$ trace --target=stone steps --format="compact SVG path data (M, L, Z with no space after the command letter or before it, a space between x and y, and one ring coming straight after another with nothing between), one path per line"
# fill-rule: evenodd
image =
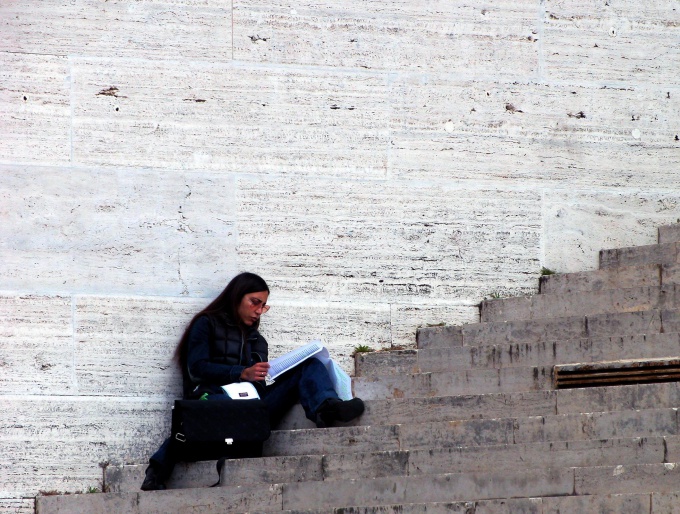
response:
M541 276L539 280L539 294L561 294L579 292L591 292L609 290L619 288L627 288L659 286L669 283L678 283L678 265L647 264L639 266L626 266L570 273L547 275Z
M571 513L607 513L646 514L672 512L671 508L678 502L678 493L648 493L642 494L564 496L501 499L457 502L385 505L370 507L344 507L330 510L326 508L300 511L277 511L277 514L420 514L548 514Z
M622 265L606 266L602 269L591 271L541 276L539 283L539 289L541 294L555 294L582 291L597 291L610 289L652 286L659 286L680 281L680 267L677 263L677 259L664 263L657 262L653 256L649 263L633 265ZM658 244L672 244L680 241L680 224L661 226L658 230ZM638 251L648 255L653 254L655 249L659 245L647 245L644 250ZM607 259L611 259L612 254L616 254L616 250L603 250ZM627 255L636 253L627 247L623 253ZM636 259L642 257L638 255Z
M669 394L657 396L652 394L647 398L637 398L638 410L630 409L631 400L613 395L598 399L590 398L594 412L568 412L568 407L563 414L519 415L497 418L447 419L443 417L436 421L411 423L342 427L321 430L313 429L274 431L265 445L265 456L314 455L333 453L341 447L348 453L388 451L442 447L492 445L525 442L542 442L630 437L669 436L679 434L676 407L660 407L677 401L677 390ZM617 409L619 401L622 410L598 410L594 409Z
M655 334L643 334L521 344L491 345L480 346L438 347L410 350L384 351L358 354L355 358L356 377L387 375L401 375L422 372L432 372L455 371L482 368L503 368L537 366L553 366L557 364L595 362L599 361L666 357L680 355L680 332Z
M663 226L658 227L658 242L662 244L680 241L680 223L671 225Z
M678 437L616 439L480 446L474 447L434 448L426 450L406 450L387 452L270 457L226 461L222 474L224 484L235 485L263 484L397 476L408 476L505 470L510 471L534 468L576 467L632 464L639 463L663 463L669 448L679 448ZM211 462L181 465L175 472L169 488L207 487L216 480L215 465ZM107 468L107 482L110 492L137 492L144 475L146 465L132 465Z
M600 269L623 266L635 266L647 264L675 264L680 262L680 242L675 242L633 247L629 247L601 250L599 254L599 265Z
M570 414L582 412L598 412L622 410L635 410L659 408L672 408L680 405L680 385L674 382L651 384L641 384L621 386L509 393L505 392L501 393L371 400L366 400L366 411L359 419L353 422L354 426L377 427L385 425L400 425L441 421L453 421L533 416L543 416L555 414Z
M581 316L611 313L619 313L655 310L672 310L680 308L680 285L668 284L661 286L643 287L587 292L552 294L540 294L531 296L489 300L482 301L480 305L480 321L490 322L541 319L558 317Z
M463 326L447 327L429 327L419 329L417 333L417 345L419 349L448 347L519 344L607 337L680 331L680 312L676 310L653 310L646 311L549 318L541 319L475 323Z
M675 294L679 274L680 225L659 229L659 245L602 251L600 271L543 277L540 295L483 302L480 322L459 327L432 327L418 330L416 349L356 355L354 391L366 401L366 413L348 425L327 429L310 428L297 405L265 445L264 458L227 461L223 474L223 487L207 488L217 478L213 462L179 464L169 485L180 489L147 493L138 492L146 465L108 466L105 479L114 492L106 494L39 498L37 512L172 512L349 513L460 512L466 514L588 512L672 512L680 498L680 449L680 382L561 390L552 389L553 365L680 356L680 294Z
M382 375L370 377L358 377L353 382L354 395L371 400L380 399L449 396L506 392L553 390L553 366L545 367L519 367L491 369L480 368L476 369L458 370L455 374L449 371L441 372L426 372L413 374L391 375Z
M457 502L519 498L585 496L601 496L615 494L632 494L677 493L680 476L680 465L673 463L655 463L606 466L549 468L529 468L509 473L505 470L408 476L345 479L277 484L184 489L143 493L135 492L86 495L43 496L36 499L36 513L111 512L149 513L196 512L274 512L319 509L329 510L356 505L364 507L392 505Z

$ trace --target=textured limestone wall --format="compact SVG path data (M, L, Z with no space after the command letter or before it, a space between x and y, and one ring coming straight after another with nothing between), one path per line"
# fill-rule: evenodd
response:
M0 4L0 371L0 512L28 511L38 490L75 491L98 485L101 462L143 462L167 430L169 403L180 387L170 356L185 322L241 269L262 273L274 290L263 331L278 352L320 336L349 370L352 347L364 343L376 348L414 344L415 327L429 323L461 323L477 319L476 303L487 295L534 292L541 265L562 272L595 268L598 249L655 242L655 226L680 219L680 5L674 0L592 2L536 0L485 3L381 1L281 3L257 0L3 0Z

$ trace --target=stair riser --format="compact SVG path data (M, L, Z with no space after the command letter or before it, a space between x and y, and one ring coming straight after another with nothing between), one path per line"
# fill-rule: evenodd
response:
M461 347L420 350L414 357L416 367L421 372L441 372L465 369L488 368L502 368L536 366L553 366L557 364L614 360L652 358L680 355L680 333L665 333L663 334L639 335L598 339L587 339L566 341L472 347Z
M557 468L649 463L663 463L664 455L664 441L662 437L643 439L617 439L601 441L574 441L567 443L545 443L515 444L503 446L488 446L412 451L409 457L409 475L476 472L480 471L503 470L511 471L535 468Z
M658 242L661 244L676 242L680 241L680 224L676 224L672 225L662 226L658 228Z
M419 371L417 367L417 358L418 350L412 350L360 353L355 355L355 377L385 374L393 374L416 373Z
M642 514L654 514L676 512L675 508L680 500L680 493L648 493L646 494L634 494L538 497L432 503L379 505L366 507L328 507L298 510L276 510L258 511L262 514L451 514L549 514L590 512L595 513ZM75 502L70 498L65 509L57 510L49 510L49 512L84 512L97 514L102 513L121 512L137 514L142 512L134 503L137 498L137 494L117 503L109 500L98 499L98 495L88 501L82 502L82 496ZM208 514L226 513L223 505L208 504L203 503L199 506L193 506L185 512ZM42 502L41 512L55 505Z
M424 398L366 401L366 411L358 421L363 424L376 426L388 423L398 424L421 423L445 420L454 420L484 419L592 412L653 409L658 408L673 408L680 405L680 383L676 382L665 383L546 391Z
M650 310L670 310L680 308L680 287L672 284L659 287L648 287L629 289L619 289L586 293L582 292L553 295L541 295L485 301L481 305L481 322L489 322L538 319L559 317L576 316L623 312L634 312Z
M552 366L556 364L664 357L680 355L680 333L664 333L662 334L638 335L597 339L589 339L521 344L462 347L434 348L413 351L408 355L396 355L397 352L380 352L364 354L361 360L357 360L357 377L365 377L383 375L398 375L422 372L440 372L484 368L500 368L538 366ZM379 359L373 360L371 356L381 354ZM399 365L400 361L407 361L407 364Z
M381 505L368 507L364 506L342 507L335 509L326 507L321 509L288 510L276 512L276 514L477 514L542 514L537 510L529 510L536 502L532 499L493 500L472 502L456 502L409 504Z
M600 412L589 414L576 414L529 418L521 418L516 421L514 435L514 442L521 443L577 440L642 437L674 436L679 434L678 429L677 412L673 409L659 409L639 412L624 411L620 412Z
M679 332L680 318L678 311L662 311L652 310L641 312L608 314L536 320L528 320L471 324L459 328L462 340L451 341L447 336L441 336L435 332L427 334L427 348L443 347L521 344L591 338L661 333L663 319L664 332ZM420 329L420 334L433 329Z
M554 389L554 367L514 367L495 369L479 369L423 373L399 376L385 375L374 377L360 377L355 379L353 386L356 395L366 400L384 400L393 399L490 394L504 392L538 391ZM643 361L649 362L649 358Z
M556 391L539 391L535 392L502 393L483 395L455 396L446 397L367 401L365 412L358 421L363 424L377 426L387 423L394 424L424 423L445 420L466 420L483 418L488 419L521 416L549 415L556 413Z
M637 494L613 495L606 494L593 496L575 496L544 498L541 499L542 514L578 514L582 513L641 514L658 514L671 511L659 511L651 509L652 499L653 494Z
M621 288L652 287L675 282L662 279L665 273L665 266L654 264L647 265L612 268L583 272L548 275L540 277L539 284L540 294L562 294L578 292L592 292Z
M265 445L266 455L317 455L334 453L338 449L337 439L343 439L350 442L345 446L347 452L371 452L487 445L578 440L665 436L678 435L677 412L672 408L650 410L599 412L588 414L571 414L495 419L479 419L396 425L343 428L324 431L312 430L274 432Z
M553 389L552 367L532 368L519 368L463 370L456 373L446 372L398 376L360 377L354 380L353 387L356 396L366 400L464 395L510 392L548 390Z
M546 514L591 513L644 514L672 513L680 500L680 495L669 493L667 494L605 495L587 496L560 496L554 497L512 498L497 500L485 500L470 502L414 504L405 504L386 506L341 508L330 511L326 508L318 510L284 511L279 514L453 514Z
M301 456L266 457L254 459L225 460L222 474L223 478L221 485L225 486L280 483L322 480L324 475L323 455L305 455ZM194 463L181 463L177 464L170 479L166 484L169 489L203 488L212 486L218 479L214 460ZM145 474L146 464L133 466L109 466L106 471L106 480L110 492L135 492L139 490Z
M276 457L226 461L223 470L223 485L243 485L366 478L494 471L503 470L525 470L535 468L577 467L648 463L662 463L665 455L663 438L645 438L598 441L541 443L470 447L375 453L368 454L360 453L333 454L322 456ZM137 492L143 479L145 465L118 467L117 477L126 476L124 481L115 481L114 473L107 474L111 492ZM209 463L196 463L193 467L206 473L202 481L196 479L194 470L181 467L174 471L175 480L167 484L171 489L191 487L205 487L208 476L215 482L214 465L211 461L209 470L203 465Z
M674 242L669 243L614 249L600 250L599 259L600 268L606 268L622 266L637 266L647 264L674 264L679 262L680 250L680 243Z
M576 495L597 494L648 493L666 493L678 491L680 480L680 465L676 464L661 465L657 464L642 464L640 465L629 465L610 467L579 468L575 470L575 491Z
M441 327L431 327L418 329L416 333L416 343L418 348L425 348L445 346L463 346L462 327L456 326L443 326Z
M214 514L230 512L281 510L283 496L281 485L260 485L254 486L242 486L219 488L208 488L173 490L158 492L79 495L39 496L36 500L36 514L72 514L76 513L99 514L121 513L130 514L184 514L188 512L206 514Z
M521 474L497 473L473 473L462 475L447 475L420 477L408 477L377 479L368 481L335 481L320 483L305 483L291 484L284 488L283 505L284 509L300 509L326 507L330 508L341 505L377 505L389 503L412 503L435 502L520 496L524 497L554 495L566 495L573 491L573 470L541 470L528 472Z

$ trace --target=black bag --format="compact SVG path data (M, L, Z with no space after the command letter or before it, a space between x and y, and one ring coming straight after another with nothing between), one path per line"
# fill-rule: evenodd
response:
M216 401L194 400L176 400L173 408L171 438L177 460L191 462L205 460L215 460L223 457L230 458L261 457L263 442L269 438L271 432L268 410L263 400L228 400Z

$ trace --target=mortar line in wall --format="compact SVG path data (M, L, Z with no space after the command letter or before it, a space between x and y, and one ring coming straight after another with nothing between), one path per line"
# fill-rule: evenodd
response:
M294 63L264 63L238 60L234 59L225 63L216 63L212 61L193 60L192 64L200 67L211 68L236 68L255 69L315 71L343 74L347 74L407 76L415 77L422 76L436 76L444 78L456 83L475 81L511 86L518 85L534 85L550 87L608 89L635 91L657 91L661 89L669 91L678 91L680 86L669 83L660 85L648 83L634 83L611 80L593 81L565 80L537 78L536 74L517 76L500 76L466 74L462 72L455 73L436 69L430 70L415 71L407 69L371 69L343 67L324 66ZM135 57L115 58L95 56L88 56L68 55L69 59L81 59L90 62L101 62L122 61L142 63L147 63L150 59ZM161 59L156 62L173 63L186 66L186 61L174 59ZM539 33L543 27L539 25ZM538 43L540 48L541 39Z
M600 185L596 187L586 184L576 186L563 184L555 185L542 183L538 184L521 182L517 180L515 184L508 184L503 180L424 178L415 179L393 178L389 182L398 185L407 185L411 187L429 187L445 185L459 189L472 190L487 190L491 188L509 191L534 191L548 187L551 192L588 193L623 194L627 193L664 194L677 192L677 188L672 186L665 187L643 188L636 186L612 186ZM36 164L22 164L21 169L51 170L55 172L61 172L65 168L96 173L123 173L138 174L142 172L156 173L162 170L170 172L176 171L191 175L197 174L205 177L206 170L201 168L187 169L118 167L114 170L103 166L95 165L72 164L67 166L60 166ZM290 173L272 172L265 173L244 171L232 174L237 178L248 180L277 179L290 180ZM388 182L385 178L350 177L353 183L362 183L371 184ZM328 182L341 182L345 183L349 180L347 175L329 176L315 177ZM0 167L18 166L16 162L4 162L0 159ZM223 176L224 170L209 170L211 174ZM310 177L305 175L301 177L306 180Z
M148 294L132 293L125 291L112 291L109 287L109 292L93 292L77 293L78 297L83 299L94 298L121 298L133 300L152 300L163 301L167 300L190 304L197 302L208 302L215 298L211 295L205 296L183 296L179 293L171 294ZM386 306L390 308L395 305L410 306L419 306L434 305L448 307L475 307L480 302L470 299L457 299L450 301L429 300L421 302L416 302L404 300L400 302L387 299L383 301L364 301L359 303L366 305ZM47 289L35 290L7 290L0 290L0 295L13 296L43 296L66 297L77 294L71 291L59 291ZM315 300L314 305L334 306L349 306L358 304L356 298L324 295L324 300ZM305 306L309 305L308 301L300 300L294 295L277 294L277 302L288 305Z

